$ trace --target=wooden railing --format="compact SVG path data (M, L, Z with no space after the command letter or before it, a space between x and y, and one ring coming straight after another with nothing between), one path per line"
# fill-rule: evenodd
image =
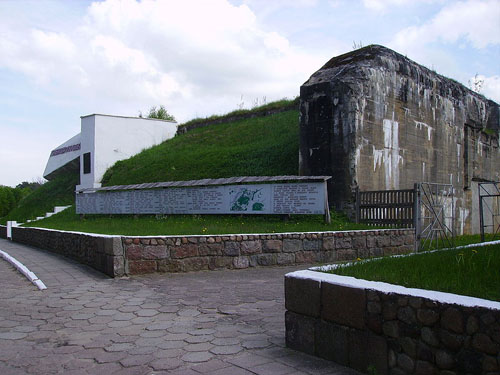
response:
M356 222L375 226L406 227L406 228L415 227L415 216L417 201L416 199L418 187L416 183L414 189L376 191L360 191L356 188Z

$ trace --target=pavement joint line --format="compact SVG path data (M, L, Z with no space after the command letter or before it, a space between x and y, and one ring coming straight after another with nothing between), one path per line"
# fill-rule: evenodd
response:
M44 290L48 288L45 285L36 275L36 274L29 270L26 266L10 255L7 252L0 250L0 254L5 260L11 264L21 273L31 281L34 285L38 287L39 290Z

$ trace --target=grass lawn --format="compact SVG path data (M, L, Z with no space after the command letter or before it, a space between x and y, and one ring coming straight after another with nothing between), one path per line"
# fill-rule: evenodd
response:
M480 247L463 249L456 249L423 253L414 256L398 257L389 257L342 266L327 272L331 273L375 281L380 281L407 287L434 290L498 301L500 301L500 244Z
M299 126L298 121L299 114L297 110L291 110L273 115L242 120L230 123L218 124L192 130L146 150L128 159L120 161L106 171L102 181L104 186L150 182L175 181L210 178L220 178L238 176L298 175Z
M342 214L332 212L332 224L325 224L322 215L293 215L286 221L279 215L248 215L244 216L234 215L174 215L158 218L154 215L141 215L137 217L130 215L86 215L83 220L75 213L75 209L72 207L49 218L28 224L31 226L55 229L106 234L137 235L182 235L256 233L306 232L323 231L334 231L364 229L374 229L361 224L352 223Z
M7 220L14 220L22 223L28 219L33 219L53 210L55 206L64 206L74 204L74 188L77 183L78 185L79 177L78 173L70 173L59 176L53 180L47 182L27 196L23 198L13 210L6 216L0 219L0 224L5 225Z

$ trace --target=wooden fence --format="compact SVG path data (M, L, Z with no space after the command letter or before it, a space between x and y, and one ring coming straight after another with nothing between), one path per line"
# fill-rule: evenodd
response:
M417 198L418 184L415 185L414 189L375 191L360 191L356 188L356 222L376 226L386 226L404 228L415 227L417 207Z

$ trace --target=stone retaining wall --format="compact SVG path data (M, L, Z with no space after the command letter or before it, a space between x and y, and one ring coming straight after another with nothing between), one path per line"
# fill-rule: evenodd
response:
M286 342L289 347L333 361L366 372L370 367L376 369L376 374L437 374L444 375L467 374L500 374L500 309L455 304L427 298L347 286L317 279L298 276L301 272L285 276L286 320Z
M2 225L0 225L0 238L7 239L7 227Z
M365 231L271 234L218 236L158 237L122 237L125 253L126 273L131 275L140 273L161 272L178 272L228 268L237 269L260 266L287 265L305 263L330 262L375 256L407 253L413 250L414 242L414 232L411 228L403 230L373 230Z
M287 265L306 263L330 262L375 256L408 253L414 249L414 231L410 229L392 230L394 229L338 232L239 235L168 236L126 237L79 233L24 227L14 227L12 233L14 241L41 248L67 256L112 276L132 275L157 272L179 272L220 269L236 269L260 266Z
M66 256L87 265L112 277L124 275L124 260L122 244L119 236L101 236L93 234L74 233L70 232L50 230L38 228L16 227L12 227L12 239L13 241L37 247Z

